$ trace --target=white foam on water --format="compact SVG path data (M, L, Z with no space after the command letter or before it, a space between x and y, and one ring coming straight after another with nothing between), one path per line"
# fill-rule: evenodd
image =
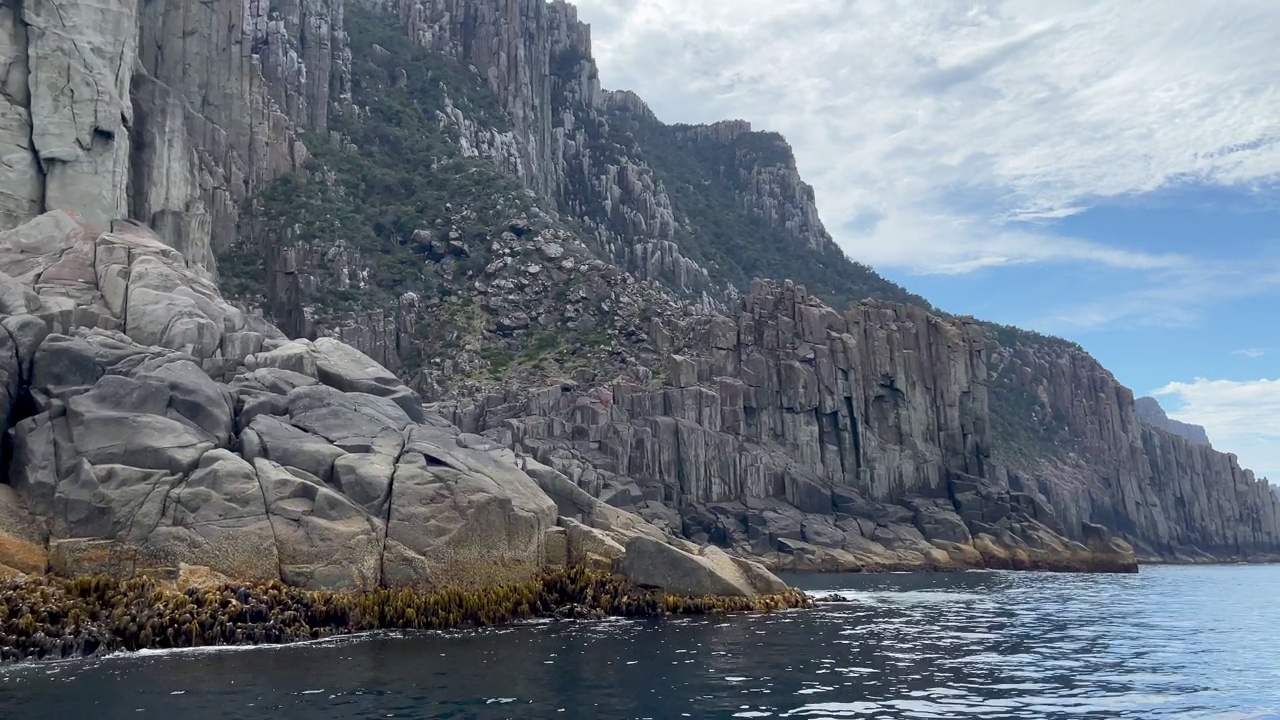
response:
M404 633L381 631L373 631L318 639L279 644L214 645L187 648L143 649L136 651L122 651L98 658L102 660L120 660L145 659L161 657L259 651L275 651L303 647L333 646L350 644L371 638L388 638L407 637Z
M851 604L882 605L916 605L980 601L984 596L974 593L943 591L919 590L896 591L888 590L883 591L846 589L804 591L808 596L816 600L827 600L834 597L839 597Z

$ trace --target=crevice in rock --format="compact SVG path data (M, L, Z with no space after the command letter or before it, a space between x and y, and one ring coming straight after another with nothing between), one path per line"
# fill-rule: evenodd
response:
M385 557L389 538L389 532L392 510L394 502L395 477L399 474L400 462L406 452L402 447L401 452L397 455L393 471L388 481L386 496L385 509L383 515L383 525L379 556L379 574L378 583L380 587L386 587ZM409 430L405 430L405 444L407 447Z
M128 311L130 299L130 292L132 280L133 252L131 248L126 251L125 286L121 302L120 320L121 324L121 332L127 335L129 331L128 322Z
M5 428L11 429L21 422L38 414L38 408L30 388L30 375L31 369L24 366L20 345L17 338L8 328L0 323L0 329L5 332L14 348L14 360L19 376L14 395L10 397L10 407L6 409ZM0 472L5 484L8 484L10 463L14 457L14 433L6 431L0 435Z
M33 292L38 292L40 286L40 282L44 274L49 268L61 263L67 252L74 248L66 248L59 253L58 258L34 275L31 284L31 288Z
M819 452L818 457L819 464L825 471L826 465L827 446L831 439L829 429L827 426L827 417L817 409L811 413L814 418L818 435L818 448Z
M277 576L282 582L284 577L281 556L281 548L278 535L274 526L274 519L269 507L265 490L262 483L262 479L255 466L254 474L257 481L262 498L265 517L272 534L276 552ZM265 455L265 446L263 450Z
M164 511L168 504L169 497L175 489L186 484L189 475L164 477L158 478L147 495L134 511L130 519L126 538L133 540L137 537L139 542L145 542L145 538L151 537L164 519ZM144 535L136 535L134 531L139 514L143 511L156 493L164 485L165 496L161 502L161 509L157 515L156 520Z
M27 146L33 161L32 166L38 175L36 206L36 212L41 213L47 212L46 197L46 171L35 142L35 126L30 107L30 51L28 27L24 17L26 0L13 0L11 13L17 33L17 44L23 55L21 66L26 72L26 76L21 78L26 98L15 98L7 92L9 76L14 70L14 65L4 68L5 74L0 80L0 92L6 100L16 107L21 107L26 113Z

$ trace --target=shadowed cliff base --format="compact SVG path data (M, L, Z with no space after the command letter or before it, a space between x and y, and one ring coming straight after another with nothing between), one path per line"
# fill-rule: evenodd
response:
M141 650L296 643L380 630L441 630L486 627L540 619L586 620L610 617L639 618L738 612L767 612L811 606L808 596L796 589L754 598L688 597L642 588L611 574L578 567L543 573L528 582L495 586L481 590L446 589L431 591L379 589L360 593L309 591L275 582L261 585L200 582L199 570L168 584L144 577L121 581L105 576L68 578L42 577L10 581L0 586L0 661L56 660Z

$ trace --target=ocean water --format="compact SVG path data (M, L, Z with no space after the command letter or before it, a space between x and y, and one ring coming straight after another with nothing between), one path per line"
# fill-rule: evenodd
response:
M457 719L718 718L1071 718L1197 718L1221 720L1280 718L1280 566L1146 567L1139 575L1099 576L996 572L919 575L914 574L795 576L790 581L816 593L839 591L852 602L774 615L644 622L555 623L473 632L362 637L294 647L147 653L88 661L0 669L0 718L85 720L102 718L242 719L453 718Z

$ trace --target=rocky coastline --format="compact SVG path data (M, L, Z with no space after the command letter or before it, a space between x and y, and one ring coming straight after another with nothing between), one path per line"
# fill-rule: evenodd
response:
M299 641L368 630L466 627L549 617L639 616L801 607L810 602L773 573L999 570L1132 573L1143 563L1280 560L1280 499L1231 456L1176 431L1077 346L941 312L845 258L826 231L786 141L739 122L683 128L663 126L637 96L602 90L585 24L560 0L457 0L455 13L406 1L344 3L161 0L146 6L69 3L62 31L49 33L51 5L0 8L0 139L16 149L0 169L0 657L62 657L152 647ZM407 187L417 192L397 206L377 204Z
M936 530L961 519L933 510L924 536L904 527L895 550L875 542L816 544L811 520L799 535L780 534L755 544L683 536L649 505L634 512L602 500L559 453L539 454L537 444L510 444L499 434L464 433L368 356L334 339L290 340L266 322L224 302L212 280L147 227L124 221L101 233L76 214L58 210L0 235L0 310L4 314L0 371L5 402L4 476L0 496L0 571L68 577L173 577L181 566L200 566L250 585L275 582L315 591L363 592L431 587L472 591L527 581L545 570L580 566L616 570L632 583L677 595L752 598L786 591L772 572L979 568L1133 570L1132 549L1097 526L1084 543L1065 539L1022 510L949 540ZM789 490L802 505L821 492L816 482L795 478ZM825 494L828 512L839 499L851 510L857 493ZM903 512L903 507L865 503L863 514ZM763 513L770 522L782 515L772 506Z
M767 592L751 596L677 594L633 583L621 572L582 564L543 570L527 581L482 587L378 588L359 590L311 590L274 581L263 583L239 583L203 567L182 566L173 579L141 574L124 580L105 575L69 577L47 574L14 574L0 582L0 663L67 660L125 652L229 646L285 645L380 631L430 631L474 629L536 621L587 621L611 618L647 618L751 612L764 613L810 608L820 603L850 601L839 595L815 597L781 584ZM1034 559L1004 555L983 556L981 565L876 563L853 565L832 564L770 569L823 573L950 572L986 569L1053 572L1138 573L1138 565L1123 558Z
M149 649L288 644L383 630L451 630L505 625L539 619L580 620L777 611L811 606L812 601L801 591L789 589L752 598L713 596L687 597L639 587L609 572L579 567L542 572L529 581L474 590L446 589L431 591L381 588L362 592L310 591L276 582L254 585L185 578L174 584L143 576L123 581L106 576L62 578L48 576L24 578L0 584L0 662L70 659Z

